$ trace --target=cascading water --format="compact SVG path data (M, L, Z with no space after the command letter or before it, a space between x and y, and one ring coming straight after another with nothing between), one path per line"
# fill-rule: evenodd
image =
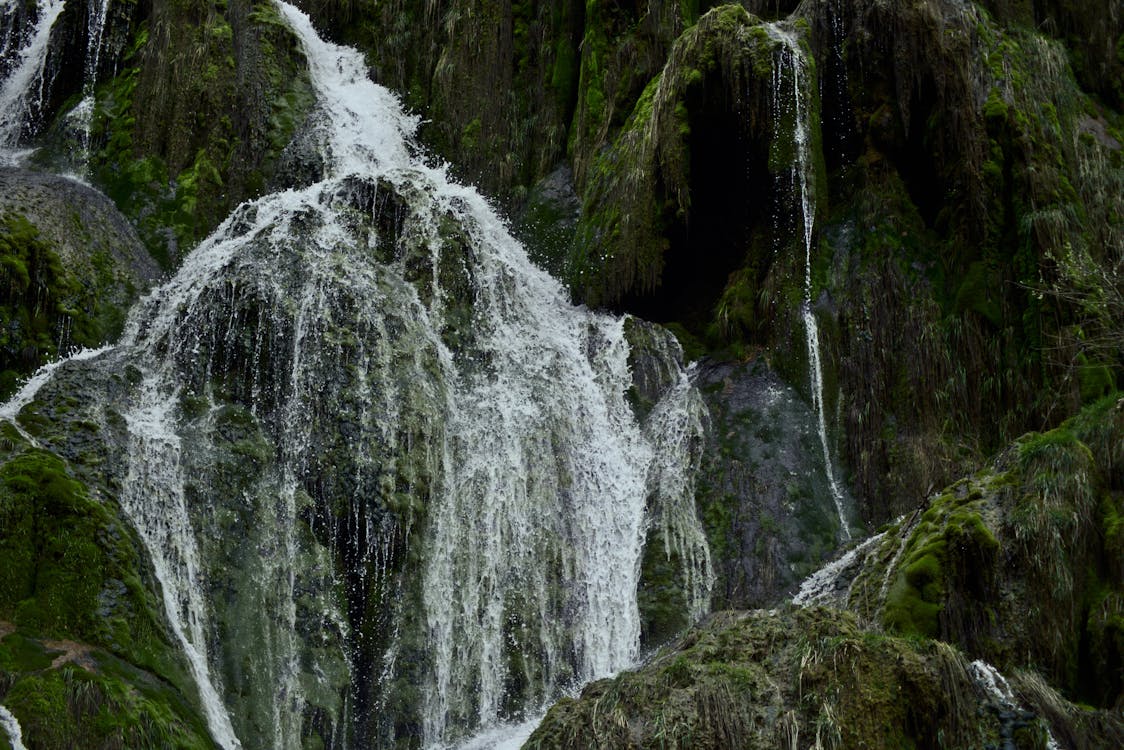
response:
M704 419L702 402L671 348L657 353L676 377L645 420L638 419L626 397L631 381L626 321L573 307L561 285L534 265L485 201L418 157L413 137L416 124L388 91L369 82L361 53L322 41L303 12L279 2L281 13L302 43L319 100L308 140L316 143L323 179L242 205L186 259L178 273L134 308L118 346L78 357L107 382L98 405L122 461L111 469L121 507L138 531L161 587L166 618L191 672L211 734L221 747L297 748L314 736L331 748L386 746L408 737L438 748L506 723L524 723L567 690L630 665L638 655L641 616L636 602L644 543L650 528L663 534L664 548L679 561L687 608L697 617L706 611L713 572L692 497ZM47 368L4 409L11 420L54 371Z
M662 536L663 546L668 555L676 555L683 564L686 601L691 621L696 620L709 610L710 593L714 580L709 550L702 527L695 521L695 482L701 458L699 439L705 432L706 407L691 380L692 372L678 372L674 383L645 422L644 431L648 441L656 448L649 475L649 490L656 498L655 509L657 517L652 519ZM676 362L671 352L664 352L664 362Z
M16 56L16 61L9 74L0 84L0 165L17 163L21 157L17 150L24 128L29 121L38 117L43 106L48 83L46 67L51 29L65 6L65 0L46 0L38 5L36 18L33 26L20 36L22 44Z
M826 475L836 507L843 536L848 541L852 537L846 518L844 493L836 478L827 434L823 385L823 377L818 326L812 307L812 268L811 261L815 216L815 199L814 176L809 137L811 126L807 103L808 89L807 61L795 32L770 22L764 25L770 37L780 43L778 62L774 66L774 110L779 113L790 100L783 90L786 83L791 83L791 112L793 123L793 144L795 153L793 176L800 199L805 256L804 296L800 307L805 329L811 393L824 458Z
M152 378L140 390L145 399L125 415L129 436L127 477L119 501L138 531L150 555L155 573L163 592L164 608L173 632L184 652L199 690L203 709L214 739L226 750L240 747L213 679L207 657L208 606L201 582L199 555L185 499L180 437L174 431L174 400L161 391Z
M87 4L87 43L85 56L82 97L71 113L79 139L79 148L78 161L82 170L86 170L89 159L91 129L95 104L95 89L100 61L102 42L105 29L109 0L93 0Z
M20 411L28 404L32 402L39 391L51 378L56 370L67 362L74 361L83 361L93 359L112 349L111 345L95 349L83 348L66 357L42 366L32 375L8 401L0 405L0 419L12 423L25 439L34 445L38 443L22 428L16 418Z
M1001 736L1010 741L1017 714L1021 712L1025 714L1008 682L999 671L989 664L981 660L975 660L969 666L969 671L977 684L994 704L993 708L997 710L1002 727ZM1046 750L1062 750L1047 722L1046 727Z
M882 532L865 540L839 558L829 563L813 573L804 580L792 601L794 605L805 607L814 606L835 606L845 608L849 597L851 580L846 590L841 587L844 575L850 571L853 580L855 567L864 563L882 540L886 532Z
M15 716L4 706L0 704L0 726L4 731L8 738L8 742L13 750L27 750L23 742L21 727Z

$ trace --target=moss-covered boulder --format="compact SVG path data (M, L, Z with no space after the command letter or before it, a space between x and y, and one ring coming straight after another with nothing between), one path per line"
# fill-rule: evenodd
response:
M926 506L897 521L865 555L862 569L848 589L847 606L898 634L940 638L1003 668L1032 668L1074 700L1118 709L1124 700L1121 666L1124 662L1124 554L1119 541L1124 484L1120 475L1124 429L1124 403L1116 394L1097 403L1052 432L1025 435L984 470L933 496Z
M843 531L825 471L815 415L796 389L784 383L761 356L744 363L700 362L696 379L711 417L698 483L697 503L707 534L717 575L711 603L715 609L747 608L772 605L788 589L820 566L850 534L859 535L861 526L853 515L847 518L849 533Z
M852 617L824 609L717 613L639 669L588 685L577 700L565 699L554 706L524 746L533 750L549 748L774 748L778 747L1045 748L1050 734L1066 737L1079 747L1112 746L1124 738L1124 724L1115 713L1090 711L1062 701L1032 673L1011 675L1011 697L999 698L979 677L986 669L944 643L888 636L866 630Z
M179 750L209 750L215 747L197 711L173 685L102 650L79 642L29 638L17 632L0 639L0 699L20 723L25 746L37 750L60 750L77 747L95 749L158 747Z
M87 28L87 13L95 19L99 10L84 3L69 5L51 38L49 99L38 124L24 135L29 145L42 145L33 162L48 169L78 173L106 192L136 227L144 243L166 270L175 266L188 248L207 234L241 201L257 196L277 182L281 154L313 106L313 96L301 49L271 3L240 0L198 3L176 1L142 3L110 1L96 66Z
M42 749L138 747L210 748L214 746L194 699L195 687L166 627L140 545L114 504L92 494L56 454L28 445L7 422L0 438L0 567L5 571L0 584L0 701L21 721L27 746Z
M0 289L0 400L11 394L17 383L45 362L66 354L74 347L96 347L115 339L120 333L128 307L154 283L159 271L128 223L105 196L73 180L15 170L0 170Z
M868 519L876 523L911 509L905 499L948 483L1027 430L1048 428L1111 388L1120 375L1118 280L1124 240L1120 233L1122 164L1119 115L1080 87L1065 46L1018 23L999 21L974 6L940 2L908 3L863 2L842 14L825 2L810 10L811 43L820 65L825 154L832 207L822 229L820 276L838 311L830 358L839 363L840 425L857 494L863 497Z

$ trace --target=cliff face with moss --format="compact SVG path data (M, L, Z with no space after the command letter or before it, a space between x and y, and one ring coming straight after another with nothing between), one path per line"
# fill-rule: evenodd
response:
M768 612L719 612L666 647L640 669L588 686L578 699L558 702L529 741L527 747L770 747L785 746L854 747L1112 747L1122 742L1121 627L1120 523L1123 400L1115 395L1098 401L1053 431L1025 434L981 470L932 495L922 507L898 519L804 584L793 602Z
M1121 387L1124 368L1124 10L1099 0L885 0L715 3L702 0L301 0L321 35L361 51L366 77L391 89L421 121L411 151L490 196L536 263L561 281L573 303L626 314L632 416L655 446L678 441L703 540L669 535L667 501L652 490L637 577L639 642L646 651L673 641L650 665L554 708L531 747L1017 746L1099 747L1120 744L1122 686ZM290 643L248 615L251 581L275 575L240 550L203 545L222 615L210 628L230 642L221 658L244 747L268 746L270 690L253 682L269 665L246 644L262 640L303 655L287 674L307 698L289 737L298 746L418 745L427 734L418 706L433 700L415 685L437 667L423 640L421 568L430 555L416 541L441 524L429 512L443 490L433 448L449 428L410 398L447 399L438 371L495 372L482 309L512 281L483 283L481 228L465 229L461 202L419 209L436 188L410 189L379 176L325 189L345 240L396 275L377 288L401 312L424 308L438 329L432 342L401 315L375 326L354 323L370 300L316 292L326 384L305 396L332 401L290 439L282 426L300 385L272 372L298 368L312 298L258 289L265 266L297 283L316 274L265 260L273 245L246 242L254 259L206 292L195 348L164 342L190 389L173 410L195 480L184 493L197 526L278 553L251 519L289 514L298 526ZM19 145L38 147L23 170L0 169L0 399L43 364L74 349L118 340L129 308L221 224L232 242L263 215L242 202L323 183L335 158L315 145L326 129L305 50L282 10L250 0L68 2L51 30L41 91L17 130ZM63 374L0 423L0 603L0 700L24 725L29 747L212 746L216 739L146 550L125 508L138 470L120 464L130 449L127 409L153 373L124 365ZM519 720L522 705L577 669L528 634L534 609L564 608L558 583L503 605L501 635L524 650L505 657L500 718ZM776 606L822 563L879 529L819 602L837 608L718 615L682 640L705 545L713 610ZM557 432L538 437L524 473L565 500L578 475ZM47 2L11 4L0 23L0 79L8 76ZM675 388L680 348L700 398L690 426L668 428L660 404ZM290 232L296 252L318 245L321 214L307 207ZM377 438L361 393L375 390L398 421ZM1013 698L990 694L972 661L984 660L1008 677ZM586 358L615 347L588 333ZM348 453L362 436L376 457ZM75 173L91 188L44 173ZM563 554L554 537L536 548Z

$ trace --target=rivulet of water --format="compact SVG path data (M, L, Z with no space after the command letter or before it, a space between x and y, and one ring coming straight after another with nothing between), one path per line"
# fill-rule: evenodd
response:
M804 252L804 297L801 304L801 314L805 329L811 393L828 481L838 514L843 537L850 541L851 533L846 518L843 490L836 478L826 426L823 373L818 326L812 307L812 250L815 220L815 175L811 152L808 98L811 94L807 60L795 31L770 22L765 27L770 37L781 44L774 70L774 107L792 107L794 129L792 134L795 156L793 167L794 179L800 198ZM792 86L789 93L782 89L787 85Z
M0 726L4 731L13 750L28 750L23 743L22 731L18 721L5 706L0 705Z

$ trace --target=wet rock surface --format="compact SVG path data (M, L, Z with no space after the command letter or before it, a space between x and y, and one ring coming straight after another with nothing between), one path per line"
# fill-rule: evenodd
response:
M710 538L717 578L712 600L716 609L767 606L821 565L843 540L838 514L831 498L813 411L796 389L787 384L760 357L746 363L700 362L696 380L712 418L700 475L698 505Z

